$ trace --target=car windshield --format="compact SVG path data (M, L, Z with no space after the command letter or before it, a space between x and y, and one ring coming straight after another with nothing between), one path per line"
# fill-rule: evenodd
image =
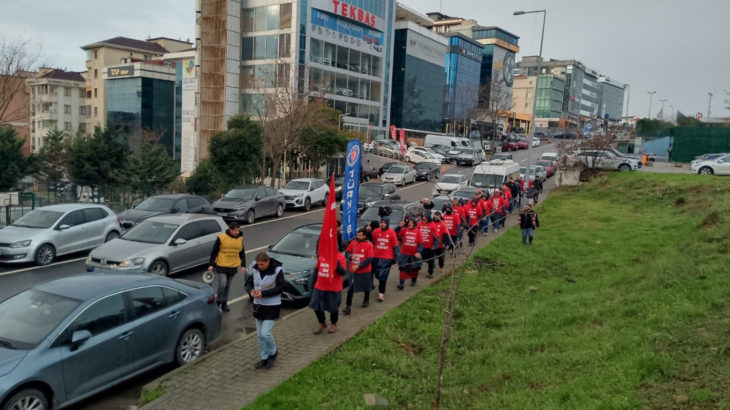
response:
M458 176L454 175L443 175L439 180L440 183L455 184L461 183L460 182L460 178Z
M393 166L389 168L387 172L389 173L396 174L401 174L405 173L405 168L401 166Z
M432 165L431 163L421 162L423 163L416 164L414 167L414 169L419 170L427 170L431 169Z
M535 163L537 164L535 165L539 165L544 167L548 167L552 166L551 162L549 161L539 161Z
M172 207L176 199L166 198L158 198L152 197L147 199L138 205L135 209L145 211L157 211L168 212Z
M159 244L165 243L175 231L179 225L167 223L157 222L147 220L142 222L131 229L121 236L121 239L131 241L144 243Z
M28 289L0 303L0 347L12 349L28 350L34 348L74 310L82 301L45 292L35 289Z
M520 170L520 174L525 175L527 170L526 167L521 167ZM536 168L535 167L531 167L533 168L530 168L530 175L534 175L535 173Z
M380 221L381 217L379 214L379 207L371 207L366 209L364 213L359 217L359 220L369 223L373 221ZM389 217L390 223L396 225L403 219L403 210L399 208L393 208L391 213Z
M51 227L64 213L62 212L42 210L35 210L21 217L10 226L36 228L42 229Z
M461 190L457 191L452 194L452 197L461 198L473 198L474 194L477 192L476 189L470 189L466 190Z
M287 234L271 248L272 252L305 257L315 257L317 250L317 240L318 242L320 232L308 228L293 231Z
M365 185L361 185L359 188L359 195L364 196L380 196L382 193L383 187L381 186Z
M258 188L252 187L254 188L248 188L234 189L228 192L223 198L238 200L243 200L248 201L253 199L256 192Z
M285 185L284 189L291 190L304 191L309 189L310 183L307 181L291 181Z
M474 151L471 149L466 148L462 148L460 151L460 153L469 155L473 155Z
M473 173L471 180L471 185L477 187L496 188L502 185L503 179L503 175L491 174L487 174Z
M434 204L434 210L441 210L446 203L450 203L452 202L450 198L448 197L442 196L444 197L436 197L432 199L432 203Z

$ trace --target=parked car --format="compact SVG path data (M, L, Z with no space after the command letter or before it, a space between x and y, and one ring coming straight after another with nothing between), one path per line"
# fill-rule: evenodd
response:
M294 208L302 208L306 211L310 210L312 204L320 203L325 206L329 192L329 187L323 180L314 178L301 178L289 181L279 192L285 196L286 206Z
M580 153L577 158L580 161L590 168L609 170L616 170L623 171L638 170L640 161L628 157L618 156L611 152L606 150L587 150Z
M403 186L409 183L415 182L416 178L416 172L410 166L406 165L396 165L391 167L384 173L380 177L381 181L386 182L390 182L394 184Z
M460 148L455 160L457 165L467 165L472 166L477 164L481 162L481 157L477 151L471 148Z
M85 266L87 271L102 270L142 270L159 275L166 276L187 269L208 264L211 252L217 237L228 228L226 224L218 215L180 214L178 215L166 215L150 218L137 225L117 239L108 242L94 249L86 259Z
M378 140L373 142L373 153L377 155L384 156L391 158L401 159L403 156L400 150L400 147L387 142L392 140Z
M379 178L379 171L376 167L371 164L369 160L364 160L366 161L361 161L361 182L367 182L370 178Z
M535 165L538 165L544 168L546 172L546 177L548 178L554 175L556 171L556 168L551 161L547 160L539 160L535 162Z
M473 198L476 193L478 192L478 188L470 187L464 187L452 192L451 196L452 198L461 199L468 199L466 200Z
M517 149L521 150L522 149L528 149L529 145L528 139L524 138L518 138L517 140L516 138L516 143Z
M432 198L431 201L434 205L434 206L431 211L432 213L438 211L442 211L444 206L444 205L453 203L452 202L452 197L449 195L439 195Z
M415 145L417 146L413 146L409 149L414 150L418 150L424 152L426 152L431 155L439 161L439 163L445 163L446 161L446 156L434 151L430 148L419 146Z
M450 162L454 161L448 156L449 151L451 151L451 147L449 147L442 145L437 145L439 144L429 147L430 151L431 150L436 154L438 154L444 157L444 161L446 162Z
M337 176L339 177L335 177L334 183L335 187L335 198L336 200L340 200L342 199L342 195L344 182L344 176ZM329 181L328 184L329 186Z
M546 174L545 168L538 165L534 165L530 167L530 171L529 180L531 181L536 179L540 181L545 181L547 177ZM520 167L520 179L527 180L526 176L527 172L527 167Z
M501 147L501 151L503 152L510 151L516 151L518 148L516 141L513 141L507 140L502 143Z
M107 206L92 204L63 204L41 207L26 214L0 231L0 261L8 263L34 262L38 265L47 265L53 262L57 256L91 249L103 243L116 238L121 234L122 230L119 218Z
M496 154L492 155L491 160L508 160L506 159L512 160L513 158L513 154L509 153L494 153Z
M192 213L213 214L213 208L207 199L201 196L185 194L171 194L169 195L158 195L147 198L139 204L128 210L123 211L119 215L122 224L127 229L144 220L151 217L165 214L186 213Z
M532 146L533 148L541 146L540 145L541 141L539 137L535 136L533 136L532 139Z
M441 177L438 182L434 185L433 192L433 196L444 195L448 195L457 190L464 188L468 186L468 180L466 176L461 174L446 174Z
M552 135L553 140L554 139L573 139L578 138L578 134L576 132L570 131L565 131L563 132L557 132Z
M392 228L398 227L401 222L409 218L419 218L424 214L425 210L420 202L415 202L388 200L374 202L357 220L358 229L370 224L372 221L379 222L381 218L379 212L380 208L386 206L391 208L391 213L388 217L389 221L389 226Z
M366 209L376 202L382 200L397 200L401 199L400 194L397 190L397 187L391 183L381 183L367 182L369 183L360 184L358 192L358 213L362 213Z
M416 172L416 180L423 179L428 181L432 179L439 179L441 175L441 165L429 162L421 162L413 167Z
M539 160L546 160L551 161L556 167L559 157L557 152L545 152L540 156Z
M690 172L705 175L730 175L730 154L726 154L713 159L709 159L696 162L693 161L690 166Z
M221 315L213 289L206 284L185 280L174 280L144 273L100 273L95 272L68 276L34 286L0 302L0 370L0 402L4 409L30 409L45 410L65 407L163 364L174 361L181 365L193 362L205 352L206 346L221 334Z
M417 147L412 147L405 153L404 161L409 162L416 164L423 162L428 162L440 164L441 162L428 152L422 149L418 149Z
M254 222L256 218L271 215L278 217L282 217L286 203L285 196L271 187L249 185L251 186L244 186L233 189L227 193L219 200L213 204L214 211L227 222L236 221L243 221L250 224Z
M311 279L317 260L317 248L322 228L322 224L308 224L297 228L286 234L274 244L268 247L267 253L269 257L281 262L285 275L286 284L281 296L282 301L291 302L308 299L311 295ZM250 292L250 281L252 269L248 269L244 277L245 291ZM349 277L344 277L345 288L349 285Z
M399 162L386 162L382 164L382 165L379 169L379 176L381 176L390 169L390 167L397 165L404 165L403 163Z

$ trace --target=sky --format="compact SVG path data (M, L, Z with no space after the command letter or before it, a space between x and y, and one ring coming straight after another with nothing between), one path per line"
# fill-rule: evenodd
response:
M478 0L400 0L407 6L421 12L440 11L446 15L475 19L483 26L498 26L518 36L521 50L517 57L538 54L542 20L541 13L513 17L513 11L547 9L547 16L543 52L543 58L578 60L589 68L620 82L630 85L628 114L645 118L649 113L649 91L655 91L650 114L655 117L664 103L663 116L667 120L673 109L690 116L701 112L706 118L710 91L713 95L711 102L711 116L729 117L730 95L730 69L730 1L724 0L601 0L514 0L510 1ZM42 64L77 71L84 71L85 55L80 46L118 36L142 39L160 36L195 40L195 0L127 0L122 2L105 0L44 0L24 1L0 0L0 35L13 39L22 38L32 41L40 50Z

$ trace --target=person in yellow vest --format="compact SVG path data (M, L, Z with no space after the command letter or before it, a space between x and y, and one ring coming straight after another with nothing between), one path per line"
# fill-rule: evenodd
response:
M227 231L219 235L212 249L208 271L215 270L218 281L217 294L217 302L223 312L227 312L230 310L227 303L232 279L238 273L240 268L241 273L246 273L246 267L245 252L242 234L238 223L232 222Z

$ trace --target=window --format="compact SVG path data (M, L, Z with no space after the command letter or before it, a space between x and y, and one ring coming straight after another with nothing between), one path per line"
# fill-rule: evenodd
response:
M322 63L323 57L322 52L323 54L323 41L312 38L310 41L310 61L317 63Z
M339 68L343 69L347 69L348 62L349 56L349 49L345 47L337 47L337 57L336 66Z
M98 50L95 49L94 52L94 59L98 59Z
M96 69L94 69L94 78L98 78L98 70Z
M97 98L98 96L98 89L96 88L94 88L94 97Z
M266 49L265 58L271 59L273 58L277 58L279 54L278 39L278 35L271 35L269 36L265 36L266 45Z
M94 117L97 117L98 111L98 107L94 107Z
M291 44L290 41L291 35L287 33L288 34L280 34L278 39L279 45L279 49L278 56L283 58L284 57L290 57Z
M373 56L371 60L372 64L371 71L370 75L377 76L375 77L380 77L381 75L381 63L380 58Z
M244 8L242 14L242 29L243 33L249 33L254 31L254 9L248 8Z
M70 97L71 95L71 88L69 87L62 87L64 91L64 96Z
M130 298L135 318L139 318L158 311L172 305L177 302L172 298L166 298L162 287L155 286L136 289L127 292Z
M82 116L86 115L86 107L84 106L80 106L79 109L79 114Z
M176 202L174 207L172 208L177 210L177 213L184 213L188 211L188 208L187 203L185 199L181 199Z
M266 7L259 7L254 9L254 31L265 31L267 22L267 12Z
M88 330L93 335L97 335L120 325L124 324L126 320L124 302L121 294L109 296L96 302L79 315L69 328L70 330L69 335L78 330Z
M86 131L86 123L79 123L78 130L81 133L85 133Z
M280 5L279 28L282 29L286 29L291 28L292 8L292 3L288 3Z
M360 52L355 50L351 50L350 53L349 63L349 67L348 67L350 71L359 72L360 72L360 65L361 63L360 58L361 54Z
M322 63L326 65L334 66L336 62L336 46L331 43L325 43L324 47L324 51Z
M259 36L254 38L254 59L262 59L266 58L266 36Z
M218 234L222 232L222 230L220 226L216 221L212 220L205 220L198 222L201 224L202 230L202 234L203 236L213 234Z
M69 122L64 122L64 131L72 131L72 124Z
M86 91L82 88L80 88L79 91L79 98L83 99L84 98L86 97Z
M85 218L82 210L76 210L69 213L60 221L58 226L63 225L67 225L70 227L76 226L85 223Z
M83 209L83 213L85 218L85 221L90 222L100 220L106 218L108 215L106 211L101 208L86 208L88 209Z
M254 37L244 37L242 40L243 44L242 51L242 60L254 60Z
M190 222L182 227L178 232L174 239L184 239L188 241L195 239L203 235L202 227L198 223L194 222Z
M69 114L71 114L71 105L64 105L64 113Z
M279 5L271 5L266 7L267 11L267 19L266 26L267 30L275 30L279 28Z

